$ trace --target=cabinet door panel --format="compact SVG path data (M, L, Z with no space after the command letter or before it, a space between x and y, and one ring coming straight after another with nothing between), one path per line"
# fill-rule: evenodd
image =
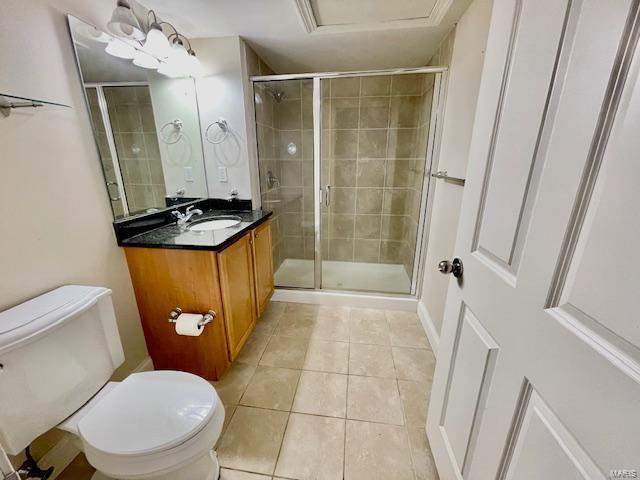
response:
M220 275L220 284L223 300L229 357L232 362L241 349L252 330L256 320L256 311L255 284L253 264L253 256L250 232L222 251L218 253L218 264Z
M219 379L228 364L222 302L220 292L215 252L145 248L125 248L126 256L148 349L156 369L170 369L190 372L212 381ZM168 321L169 312L177 307L188 313L204 313L213 309L217 315L213 322L207 325L200 336L194 337L177 335L173 324Z
M273 293L274 287L271 230L271 220L269 220L252 231L255 275L257 304L257 315L260 316L265 309Z

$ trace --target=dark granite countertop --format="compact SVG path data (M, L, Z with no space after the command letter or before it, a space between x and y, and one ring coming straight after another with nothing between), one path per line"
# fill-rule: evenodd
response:
M119 244L124 247L136 247L161 248L220 251L234 242L248 231L253 229L268 219L271 215L271 211L255 210L251 211L241 210L225 210L214 209L205 211L203 215L193 217L193 221L188 224L199 222L217 216L227 216L232 215L240 217L242 221L236 226L214 231L191 231L187 228L178 226L174 223L149 230L121 240Z

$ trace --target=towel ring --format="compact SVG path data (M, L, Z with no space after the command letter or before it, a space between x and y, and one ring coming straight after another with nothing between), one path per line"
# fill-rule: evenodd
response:
M183 123L180 119L176 119L166 123L160 128L158 135L162 142L170 145L175 144L183 138L184 134L182 133ZM166 128L170 126L173 126L174 131L177 131L177 137L174 141L168 140L164 133Z
M220 119L212 123L208 126L205 132L205 139L210 143L215 145L220 144L226 140L229 135L230 130L228 123L225 119ZM218 140L213 140L209 135L210 130L216 125L222 133L222 137Z

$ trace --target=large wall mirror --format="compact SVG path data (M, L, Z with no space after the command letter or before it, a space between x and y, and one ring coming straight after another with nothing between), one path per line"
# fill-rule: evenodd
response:
M173 78L135 64L131 60L117 57L118 52L107 53L106 48L113 37L70 15L68 20L103 169L106 187L115 218L154 211L187 201L208 196L195 84L193 78Z

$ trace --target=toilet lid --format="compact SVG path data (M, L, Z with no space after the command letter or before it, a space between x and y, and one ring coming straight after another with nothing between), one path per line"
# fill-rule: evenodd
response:
M154 452L171 448L182 443L200 431L212 417L218 398L214 388L206 380L188 373L172 371L153 371L132 374L110 392L79 421L78 426L79 436L93 448L106 453L125 455L136 455Z

